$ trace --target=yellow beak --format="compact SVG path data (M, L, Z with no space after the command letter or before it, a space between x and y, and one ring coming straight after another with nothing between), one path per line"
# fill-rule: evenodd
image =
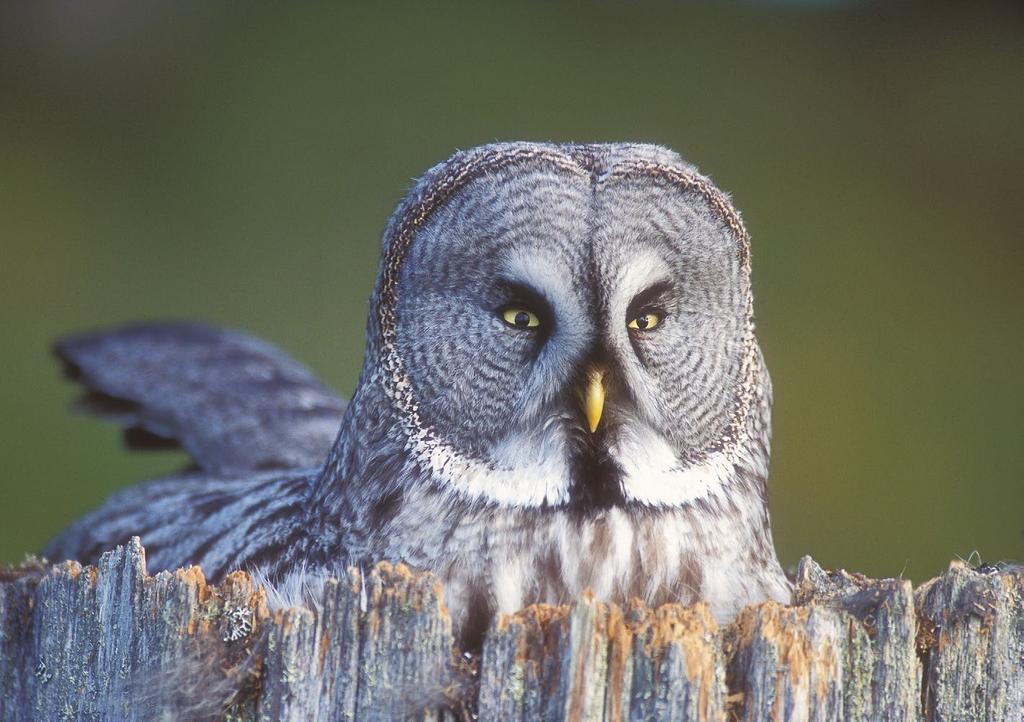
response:
M595 432L601 420L605 400L604 371L593 367L588 370L583 393L583 406L591 434Z

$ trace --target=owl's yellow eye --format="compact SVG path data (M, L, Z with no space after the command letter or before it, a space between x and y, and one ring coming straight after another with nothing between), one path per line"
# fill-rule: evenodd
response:
M508 307L502 313L502 318L508 325L523 329L540 327L540 320L538 316L532 312L521 307Z
M653 312L646 312L638 315L628 322L628 327L635 330L648 331L658 326L661 322L661 316Z

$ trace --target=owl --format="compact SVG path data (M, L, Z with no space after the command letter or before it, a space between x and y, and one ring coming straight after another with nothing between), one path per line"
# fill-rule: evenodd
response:
M537 603L566 603L589 589L599 598L621 603L636 597L649 604L707 602L718 620L730 620L744 605L769 599L789 601L791 589L774 552L766 497L772 388L754 331L749 237L727 196L674 152L654 145L497 143L463 151L427 171L399 205L386 228L368 323L365 359L354 395L347 405L281 352L246 335L194 325L150 324L68 338L55 346L70 375L86 386L82 406L121 421L130 447L179 443L194 459L194 469L122 490L60 535L45 552L49 558L92 561L105 549L140 535L153 570L198 563L214 581L237 568L253 570L270 585L280 603L289 603L324 578L387 559L438 575L454 627L463 640L478 639L493 615Z

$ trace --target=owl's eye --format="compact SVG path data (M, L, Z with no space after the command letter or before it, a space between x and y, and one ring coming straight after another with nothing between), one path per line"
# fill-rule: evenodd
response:
M661 317L658 313L652 312L644 312L631 319L628 323L628 328L635 330L646 331L651 330L661 324Z
M540 318L533 312L521 307L508 307L502 311L501 315L504 321L509 325L520 329L536 328L540 326Z

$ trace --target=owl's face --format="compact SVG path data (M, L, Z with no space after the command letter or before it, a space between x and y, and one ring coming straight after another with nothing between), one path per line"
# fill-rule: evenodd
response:
M470 499L520 506L567 507L584 511L622 505L679 505L712 493L748 410L757 346L753 336L746 237L737 215L719 191L673 156L667 164L646 146L572 148L519 145L471 157L449 185L428 182L393 222L381 272L376 325L385 353L383 382L407 414L408 445L443 485Z

